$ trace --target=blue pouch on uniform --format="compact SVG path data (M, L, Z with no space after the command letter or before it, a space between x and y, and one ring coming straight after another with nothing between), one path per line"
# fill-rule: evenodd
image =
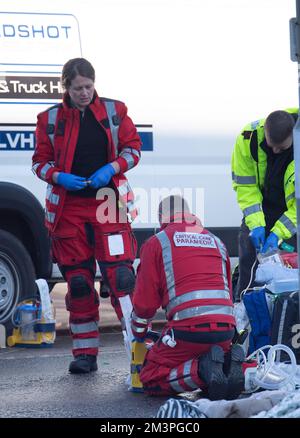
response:
M265 295L265 289L262 289L258 291L252 291L247 293L243 296L243 300L250 323L251 327L251 331L249 337L249 347L248 354L250 354L254 351L266 345L270 345L271 341L271 319Z

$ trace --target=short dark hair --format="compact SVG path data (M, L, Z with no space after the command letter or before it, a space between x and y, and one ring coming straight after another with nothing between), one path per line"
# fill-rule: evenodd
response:
M75 58L71 59L64 64L62 71L62 86L66 91L70 87L72 80L78 75L91 79L94 83L95 79L95 70L90 62L83 58Z
M293 116L289 113L285 111L278 110L269 114L265 122L265 127L267 130L271 141L275 144L281 143L287 139L292 133L295 123Z
M189 207L186 200L182 197L178 195L171 195L161 200L159 206L158 212L159 216L160 219L164 217L164 221L168 222L172 216L173 216L177 213L181 213L185 214L190 212Z

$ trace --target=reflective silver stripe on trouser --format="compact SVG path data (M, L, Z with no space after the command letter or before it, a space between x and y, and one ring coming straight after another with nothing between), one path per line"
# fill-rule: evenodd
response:
M134 167L134 160L131 154L129 153L123 152L118 156L121 157L126 160L128 169L126 170L129 170Z
M166 311L168 314L171 310L180 305L193 300L202 299L230 299L230 295L228 291L229 290L196 290L198 291L193 291L187 292L181 295L174 298L166 307Z
M46 163L42 168L40 171L40 175L43 180L46 180L46 174L48 170L52 167L54 167L48 163Z
M176 297L175 284L174 272L173 268L172 253L171 244L169 239L165 231L160 231L156 236L160 243L162 248L162 256L164 267L169 298L169 302Z
M292 235L294 235L297 231L297 229L293 222L284 214L277 220L280 222L289 230Z
M184 369L183 371L184 373L184 378L183 376L184 383L192 389L196 389L199 388L199 385L193 381L191 376L192 360L188 360L184 365Z
M79 339L73 339L73 349L95 348L97 348L99 347L99 338L97 337L98 338Z
M170 371L168 382L169 384L175 392L179 393L183 392L187 392L186 391L178 382L177 372L177 368L175 368Z
M51 212L49 212L46 208L45 213L45 215L48 222L53 223L54 223L55 219L55 213Z
M46 195L46 199L51 203L55 205L58 205L60 197L59 195L52 193L53 186L50 184L47 185Z
M55 127L57 115L58 109L58 107L54 107L48 111L48 123L49 125L53 125ZM54 145L54 131L53 129L53 133L49 134L48 135L52 144L53 147Z
M195 382L193 380L191 376L192 360L188 360L190 361L185 362L183 369L183 374L182 379L187 386L192 390L200 388L199 387L199 385ZM169 375L168 383L169 383L173 390L179 393L180 392L186 392L187 390L180 385L178 381L178 367L173 369L172 369Z
M286 205L291 199L295 198L295 192L292 193L288 196L287 197L285 201L286 201Z
M110 127L111 132L115 150L115 155L117 158L118 154L118 135L119 125L114 125L113 121L113 117L116 116L116 110L115 103L112 101L104 101L104 102L108 116Z
M218 237L214 236L214 238L217 244L222 257L222 268L223 274L224 288L225 290L229 290L228 280L227 273L227 268L226 270L227 262L227 253L225 245L224 245Z
M214 305L210 305L208 306L198 306L182 310L177 312L173 315L172 320L177 321L175 320L180 320L193 317L207 315L233 315L233 308L230 306Z
M256 213L262 211L262 209L261 204L255 204L251 206L244 209L243 212L244 216L246 217L250 215L251 214Z
M256 177L254 176L239 176L232 172L232 179L235 183L243 185L256 184Z
M98 326L97 322L93 321L90 322L81 324L78 324L70 323L70 327L72 334L79 334L88 333L94 331L98 331Z

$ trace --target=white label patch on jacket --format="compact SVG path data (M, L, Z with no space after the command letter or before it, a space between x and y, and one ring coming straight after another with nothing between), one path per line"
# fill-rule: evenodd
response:
M122 235L118 234L114 234L116 235L110 235L108 236L108 240L109 252L111 256L124 254L124 244Z
M190 246L194 247L213 248L217 248L215 241L210 235L197 233L183 232L175 232L173 238L175 246L179 247Z

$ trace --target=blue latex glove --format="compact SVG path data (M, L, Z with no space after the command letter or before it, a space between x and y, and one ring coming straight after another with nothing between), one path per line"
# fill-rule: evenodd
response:
M61 185L62 186L67 190L74 191L80 190L86 187L87 187L87 185L86 178L74 175L75 174L70 174L62 172L61 171L58 175L57 180L57 184Z
M266 241L261 252L264 253L278 248L278 242L279 238L278 237L275 233L271 232L266 240Z
M111 179L115 174L116 172L113 166L110 163L98 169L94 174L93 173L89 179L91 181L90 183L90 187L97 189L101 187L107 186Z
M253 229L252 230L249 235L253 245L254 246L256 250L261 251L261 249L265 242L265 227L261 226Z

